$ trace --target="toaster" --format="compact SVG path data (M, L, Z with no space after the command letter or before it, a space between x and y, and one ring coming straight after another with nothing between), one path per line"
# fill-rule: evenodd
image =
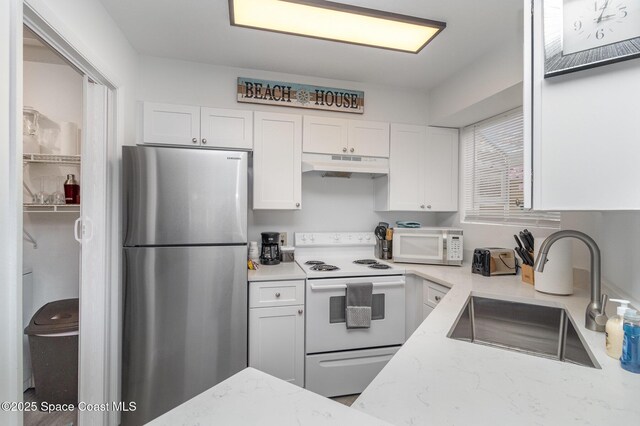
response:
M513 249L503 248L475 248L473 256L472 269L472 273L480 274L484 276L511 275L516 275L518 266Z

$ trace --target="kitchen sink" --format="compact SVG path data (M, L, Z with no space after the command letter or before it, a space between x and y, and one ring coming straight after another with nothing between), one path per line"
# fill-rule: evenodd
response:
M584 343L572 319L566 310L561 308L475 296L470 296L448 336L453 339L515 351L599 369L600 367Z

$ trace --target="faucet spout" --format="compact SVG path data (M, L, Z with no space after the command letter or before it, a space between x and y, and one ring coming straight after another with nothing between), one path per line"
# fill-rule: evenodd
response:
M607 319L605 308L607 299L606 295L602 298L601 291L601 256L599 247L593 239L586 234L573 230L563 230L554 233L547 237L541 245L534 266L534 270L543 273L548 253L552 245L560 239L570 237L577 238L586 244L590 252L590 267L591 301L587 307L585 323L585 327L590 330L604 332Z

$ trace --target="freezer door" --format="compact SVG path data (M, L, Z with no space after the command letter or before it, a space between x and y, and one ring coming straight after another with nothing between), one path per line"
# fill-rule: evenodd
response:
M247 284L246 247L203 246L198 247L124 248L125 277L122 389L123 401L136 401L137 410L122 413L122 425L141 425L208 389L243 369L247 366Z
M148 146L125 146L123 150L124 246L188 245L209 244L247 243L247 152Z

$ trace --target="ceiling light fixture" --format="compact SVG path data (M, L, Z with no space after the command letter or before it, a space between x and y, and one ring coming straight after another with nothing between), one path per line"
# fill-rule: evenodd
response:
M418 53L438 34L446 27L447 23L322 0L229 0L229 9L231 25L327 40L413 53Z

